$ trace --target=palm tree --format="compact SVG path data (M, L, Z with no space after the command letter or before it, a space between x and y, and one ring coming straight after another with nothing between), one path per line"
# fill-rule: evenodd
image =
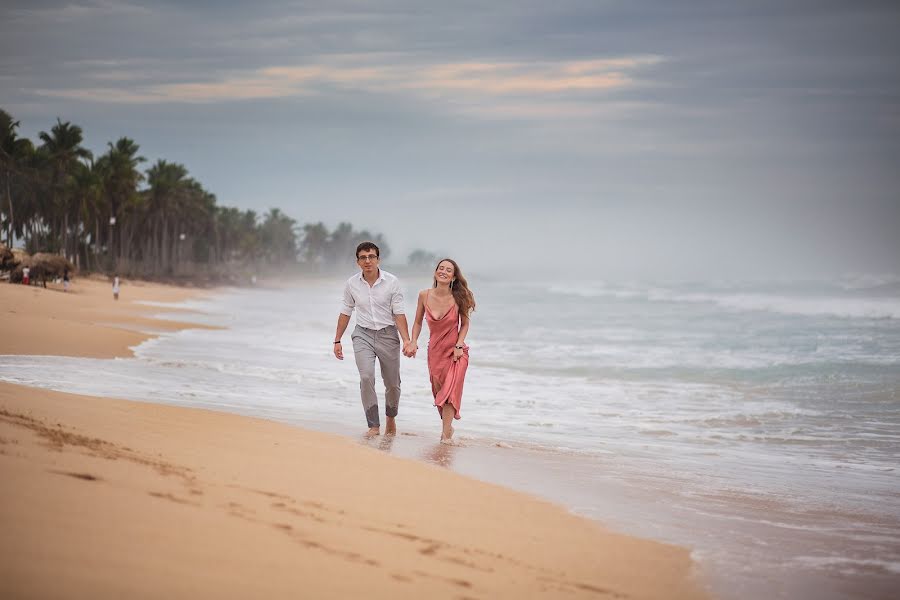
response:
M101 211L105 206L102 201L103 195L103 181L100 169L91 161L89 164L78 163L73 174L72 190L77 212L77 221L80 225L77 234L77 250L75 256L76 267L82 268L81 262L82 250L85 261L84 267L88 269L92 268L90 262L92 254L96 265L99 250L100 230L99 226ZM92 238L93 253L87 241L88 237L91 233L90 228L91 223L94 227Z
M322 221L315 224L305 224L303 228L303 239L301 245L303 255L306 262L312 264L323 260L326 253L329 233Z
M120 243L126 222L119 222L121 209L129 201L136 202L137 186L144 177L138 170L138 165L147 159L137 155L139 147L131 138L122 137L114 144L109 141L107 153L102 156L98 162L98 168L102 174L105 196L108 203L110 221L108 247L111 261L117 261L124 255L129 254L130 250L122 247ZM110 269L115 266L111 262Z
M438 259L434 253L426 251L422 249L417 249L408 255L407 262L408 265L416 267L427 267L435 265Z
M356 235L351 224L347 222L341 222L330 235L328 246L327 260L332 264L346 260L349 255L348 250L352 255L352 248Z
M341 222L331 234L327 243L326 259L329 263L334 264L345 261L352 255L355 247L363 241L373 241L379 248L379 253L382 260L389 255L390 250L384 237L380 234L372 234L368 230L356 231L350 223Z
M39 136L43 143L41 149L47 159L51 173L51 194L55 216L54 222L58 223L58 215L62 215L62 247L65 257L70 258L68 239L69 229L69 180L75 168L75 164L82 159L89 159L93 156L90 151L82 147L83 136L81 128L68 122L63 122L58 118L50 133L41 131ZM51 225L50 235L54 235L54 229Z
M16 162L17 172L12 178L13 186L11 195L15 198L15 221L13 225L13 237L23 240L26 249L33 244L32 240L44 223L49 220L52 208L47 206L45 200L48 195L47 161L44 153L34 147L30 140L25 150ZM50 246L40 247L45 251L50 251Z
M194 179L189 179L180 189L176 197L176 218L174 222L173 237L173 243L174 267L176 271L183 271L187 265L190 272L193 262L197 259L196 248L204 245L203 240L209 229L209 221L214 213L214 196L203 189L202 185Z
M0 230L6 229L7 246L12 248L14 237L22 231L17 225L13 199L13 188L23 196L23 188L26 184L26 166L34 152L34 148L30 140L18 137L16 130L19 126L19 121L15 121L9 113L0 108L0 174L2 174L2 191L5 195L6 202L5 206L0 203L0 215L4 215L4 207L7 212L5 217L1 221Z
M240 233L241 211L235 208L229 207L217 207L215 218L216 228L217 233L216 238L216 254L219 262L228 262L238 258L238 249L240 237Z
M152 225L150 257L152 257L151 270L155 275L171 269L170 254L170 222L177 214L179 197L183 196L191 181L186 168L180 164L159 160L147 172L148 189L147 194L150 219Z
M268 255L268 263L273 264L282 264L296 261L297 251L296 221L285 215L277 208L273 208L265 216L263 222L260 226L260 237Z
M240 237L238 249L239 254L243 260L254 264L258 262L260 254L260 238L258 228L258 218L255 211L248 210L241 214L240 225Z

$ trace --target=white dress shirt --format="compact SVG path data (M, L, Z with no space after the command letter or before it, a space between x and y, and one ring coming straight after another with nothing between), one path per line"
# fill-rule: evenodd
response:
M379 277L371 287L360 272L349 278L345 286L342 305L340 313L350 316L357 308L357 324L365 328L379 330L389 326L395 325L394 315L405 314L403 294L397 277L383 270L379 270Z

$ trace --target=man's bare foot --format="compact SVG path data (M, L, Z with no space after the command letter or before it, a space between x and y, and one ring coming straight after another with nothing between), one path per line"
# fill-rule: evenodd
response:
M386 427L385 431L385 435L396 435L396 423L394 417L387 417Z
M375 437L379 435L380 435L380 427L370 427L367 431L365 435L368 438Z

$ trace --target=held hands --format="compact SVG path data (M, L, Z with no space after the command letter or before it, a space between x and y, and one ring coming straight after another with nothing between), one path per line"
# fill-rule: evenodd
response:
M404 344L403 348L403 352L404 356L411 358L415 358L418 347L416 341L410 340Z

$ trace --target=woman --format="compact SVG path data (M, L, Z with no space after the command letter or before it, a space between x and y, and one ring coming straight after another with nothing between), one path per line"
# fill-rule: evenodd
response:
M416 315L410 340L405 351L406 356L414 356L418 347L417 340L422 328L423 318L427 320L430 334L428 346L428 365L434 401L443 422L441 443L450 443L453 433L452 420L460 418L461 399L465 375L468 364L468 347L464 342L469 329L469 315L475 308L474 297L456 262L448 258L440 261L434 271L433 287L419 292Z

